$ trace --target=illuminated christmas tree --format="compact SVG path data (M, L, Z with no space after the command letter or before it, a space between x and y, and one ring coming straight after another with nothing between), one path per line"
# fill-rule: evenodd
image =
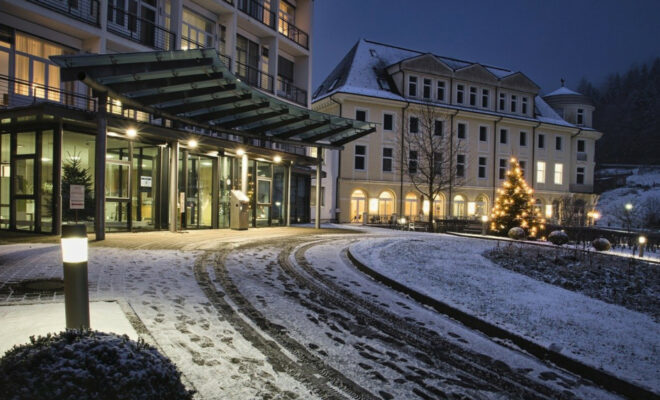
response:
M540 231L544 229L545 220L541 215L540 211L534 207L533 190L528 187L523 177L522 171L517 160L513 156L510 160L510 167L506 174L506 178L502 188L498 189L494 207L491 214L491 230L506 235L511 228L516 227L522 227L526 232L528 237L532 238L536 238Z

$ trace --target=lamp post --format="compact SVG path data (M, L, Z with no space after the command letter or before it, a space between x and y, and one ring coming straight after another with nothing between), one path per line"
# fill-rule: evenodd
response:
M644 249L646 242L646 237L644 236L639 236L638 240L639 246L639 256L640 258L644 256Z
M86 226L80 224L78 225L62 225L61 247L64 275L64 286L66 329L90 329L88 282L88 248Z
M486 235L487 231L488 216L484 215L482 217L481 215L482 227L482 235Z
M625 205L626 215L627 231L630 232L631 222L631 212L633 208L633 205L630 203L626 203Z

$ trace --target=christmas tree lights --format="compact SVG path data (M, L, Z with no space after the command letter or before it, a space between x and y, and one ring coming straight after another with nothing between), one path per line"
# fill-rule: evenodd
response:
M515 157L510 158L510 167L506 174L506 178L501 188L497 190L497 195L491 215L491 221L490 230L504 234L507 234L510 229L514 227L518 227L523 228L526 232L528 237L535 238L545 227L545 219L542 218L541 211L534 207L535 202L533 198L533 189L528 187L523 177L522 171Z

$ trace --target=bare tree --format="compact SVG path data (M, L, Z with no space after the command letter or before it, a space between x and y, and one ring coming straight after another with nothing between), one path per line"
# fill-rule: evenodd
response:
M575 197L572 195L566 195L560 198L558 202L557 217L558 222L560 225L572 227L581 227L586 225L586 204L584 200Z
M402 152L398 157L404 174L422 196L430 201L429 214L429 221L433 221L434 208L433 203L439 193L445 190L462 184L467 173L467 154L461 154L462 141L457 138L451 126L450 114L443 112L432 104L426 103L411 111L406 121L403 121L405 127L399 144ZM462 156L461 163L457 162L457 156Z

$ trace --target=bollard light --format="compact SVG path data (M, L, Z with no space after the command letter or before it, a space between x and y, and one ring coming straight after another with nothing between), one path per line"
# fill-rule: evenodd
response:
M638 238L639 246L639 257L643 257L644 253L644 248L647 240L645 236L641 236Z
M86 226L81 224L76 225L62 225L61 249L63 265L66 329L90 329L89 305L88 282L88 248Z
M483 215L481 216L482 226L482 235L486 235L487 233L487 223L489 219L487 215Z

